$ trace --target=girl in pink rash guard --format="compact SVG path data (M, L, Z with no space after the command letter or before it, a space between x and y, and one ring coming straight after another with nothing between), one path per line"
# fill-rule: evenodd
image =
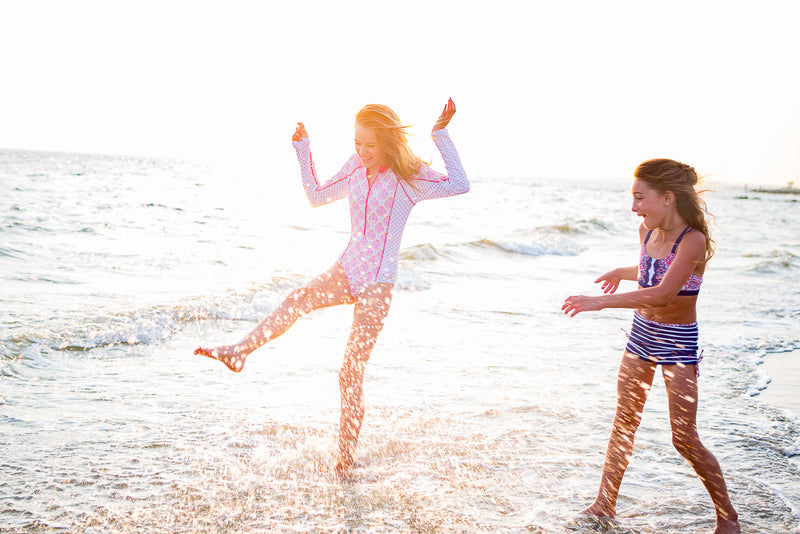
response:
M351 223L351 239L337 261L346 274L351 295L357 297L374 282L393 284L396 280L398 256L402 234L412 208L418 201L461 194L468 191L469 183L460 163L456 150L445 129L433 130L432 136L444 160L448 175L442 175L423 163L410 180L398 179L395 172L384 166L379 166L373 175L365 166L358 153L351 156L339 172L322 185L318 181L310 154L308 137L303 135L293 143L297 152L305 190L311 204L316 207L345 197L349 198ZM369 148L361 144L357 136L356 149L362 152ZM357 131L365 121L356 124Z
M267 342L281 335L301 316L317 309L342 304L354 304L354 318L339 376L341 407L337 471L345 471L351 467L364 413L363 382L365 367L390 307L393 286L396 280L398 257L402 234L411 209L419 201L466 193L469 189L469 183L456 150L445 128L455 113L455 106L451 98L433 127L432 137L444 160L447 174L438 173L419 159L407 144L405 128L392 109L382 105L368 104L355 115L355 153L332 178L321 184L317 178L310 151L309 139L303 124L299 123L292 139L299 161L304 189L313 207L348 197L351 217L351 237L342 254L330 269L294 291L238 344L210 348L198 347L194 352L220 361L234 372L241 372L248 355Z

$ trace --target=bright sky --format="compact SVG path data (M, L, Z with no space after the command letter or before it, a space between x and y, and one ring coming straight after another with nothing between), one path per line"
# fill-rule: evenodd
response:
M0 147L11 148L261 162L277 173L297 172L290 136L298 119L307 125L319 171L333 174L352 151L353 115L364 103L377 102L391 105L405 122L416 126L416 146L423 157L438 160L427 132L449 96L459 107L450 129L469 174L475 177L596 178L627 177L643 159L663 156L684 160L718 181L758 184L800 182L800 2L793 0L757 2L679 0L670 2L570 0L476 2L424 0L382 1L196 1L4 1L0 18Z

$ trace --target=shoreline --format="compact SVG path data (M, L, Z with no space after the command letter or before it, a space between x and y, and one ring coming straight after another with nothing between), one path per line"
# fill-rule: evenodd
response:
M769 404L791 412L800 418L800 369L800 348L792 351L779 353L768 353L764 358L763 364L765 372L771 380L767 387L758 394L759 398Z

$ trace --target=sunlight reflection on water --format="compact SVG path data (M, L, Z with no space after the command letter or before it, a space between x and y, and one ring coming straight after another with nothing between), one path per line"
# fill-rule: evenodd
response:
M56 157L33 184L23 172L12 194L0 197L10 222L0 229L4 334L0 342L0 504L0 525L21 531L114 532L168 531L545 532L698 532L713 528L713 509L700 481L672 448L663 382L656 379L619 500L620 517L613 526L587 525L574 517L595 495L614 406L615 376L631 313L617 309L569 320L559 312L566 294L597 291L592 279L609 267L636 261L635 218L628 213L626 184L586 186L475 180L469 196L416 207L405 237L398 284L388 321L368 366L365 387L367 411L352 476L342 480L333 475L339 414L338 371L352 316L349 306L321 311L299 321L288 334L255 352L240 375L227 372L221 364L190 354L198 342L234 342L297 285L330 266L348 239L346 205L310 210L296 181L279 177L229 176L193 165L75 156L82 173ZM701 434L722 464L734 500L751 532L792 531L798 528L796 473L797 420L751 398L766 382L756 369L765 351L792 348L798 298L797 263L782 260L800 255L788 229L769 245L748 236L751 224L774 206L740 205L729 197L718 200L720 254L710 267L699 311L707 353L701 376ZM769 269L748 268L772 260ZM792 205L785 216L800 217Z

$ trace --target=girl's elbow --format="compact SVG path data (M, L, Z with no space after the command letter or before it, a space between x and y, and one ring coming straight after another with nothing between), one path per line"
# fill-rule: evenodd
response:
M309 203L312 208L315 208L320 206L324 204L325 203L323 199L318 198L314 197L308 197Z
M671 304L674 299L674 297L672 298L666 298L661 301L657 306L658 307L665 307Z
M647 308L658 308L668 306L675 298L676 294L671 292L665 292L659 288L655 287L642 290L648 292L641 294L642 299L640 302L640 306Z
M674 300L678 293L668 292L670 293L665 293L658 295L654 302L653 307L664 307L670 305Z

